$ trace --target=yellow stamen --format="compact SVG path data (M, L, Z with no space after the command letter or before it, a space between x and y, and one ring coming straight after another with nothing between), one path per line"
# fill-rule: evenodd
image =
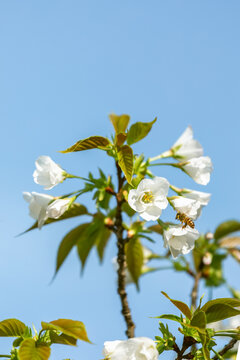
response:
M151 191L149 192L145 192L143 196L142 197L142 202L146 203L146 204L154 202L153 201L154 197L152 192Z

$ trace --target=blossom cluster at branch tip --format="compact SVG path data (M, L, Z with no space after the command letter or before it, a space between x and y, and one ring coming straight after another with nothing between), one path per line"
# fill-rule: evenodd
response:
M162 210L166 208L168 204L167 196L169 188L169 182L164 178L160 177L156 177L153 179L143 179L138 185L137 189L130 189L128 196L128 202L131 207L136 211L137 211L142 218L147 221L154 220L152 221L156 220L161 216Z
M62 168L57 164L48 156L43 155L39 157L38 158L35 163L36 167L36 169L33 174L34 181L38 184L43 186L45 190L49 190L64 180L66 174Z
M159 358L159 354L156 348L156 345L152 339L145 337L135 337L127 340L123 340L107 341L104 344L103 354L107 360L156 360Z

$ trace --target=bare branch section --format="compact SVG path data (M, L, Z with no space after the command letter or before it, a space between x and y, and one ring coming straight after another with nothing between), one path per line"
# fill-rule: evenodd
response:
M228 344L224 346L224 348L220 351L217 353L221 356L222 356L228 352L228 351L232 349L237 342L239 340L235 339L232 339ZM217 355L216 354L213 358L213 360L219 360L219 356Z
M124 317L127 327L126 334L128 338L134 337L135 324L134 324L128 302L126 288L126 282L125 278L126 278L125 272L126 264L126 258L124 248L125 244L125 240L123 238L123 230L124 230L122 222L122 206L123 202L122 193L122 188L124 181L124 177L122 176L122 172L117 162L116 162L118 181L118 193L116 194L117 204L116 217L115 224L116 230L115 232L117 239L118 255L117 253L118 271L118 293L120 297L122 308L122 313Z

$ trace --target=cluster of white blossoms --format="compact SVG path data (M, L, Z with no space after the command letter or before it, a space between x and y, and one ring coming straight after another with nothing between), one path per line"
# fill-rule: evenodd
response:
M179 220L183 223L178 225L168 225L164 226L163 236L165 247L169 247L172 255L175 259L180 254L188 254L194 247L195 241L199 238L199 233L195 228L192 220L196 220L201 214L202 207L207 205L210 200L211 194L187 189L179 189L169 184L168 180L162 177L155 177L152 179L143 179L139 184L137 188L129 191L128 200L129 205L146 221L154 221L158 220L163 210L170 204L179 215ZM212 163L210 158L203 156L203 149L199 142L193 139L193 132L191 127L188 127L173 146L170 150L154 158L150 159L150 162L161 158L172 157L183 162L177 163L177 167L179 167L194 179L198 184L205 185L210 181L210 175L212 171ZM170 186L179 196L167 197Z
M122 341L120 340L112 341L108 341L104 343L103 355L104 355L106 360L156 360L159 358L159 354L156 348L156 345L152 339L145 337L137 337Z
M38 228L40 229L48 218L57 219L68 209L71 199L58 199L52 196L46 194L34 192L23 192L23 196L25 200L29 203L29 215L38 222ZM41 156L35 161L36 169L33 174L34 181L38 184L44 186L44 190L49 190L61 182L66 178L66 172L49 157L47 156Z

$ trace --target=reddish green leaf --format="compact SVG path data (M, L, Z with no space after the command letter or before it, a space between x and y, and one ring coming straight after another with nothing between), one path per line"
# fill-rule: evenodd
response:
M110 141L106 138L101 136L92 136L90 137L79 141L70 147L65 150L59 152L63 153L67 153L80 151L97 148L104 148L110 145Z
M172 299L164 292L162 290L162 294L172 302L188 319L191 319L192 318L192 314L191 311L188 306L184 303L180 301Z

